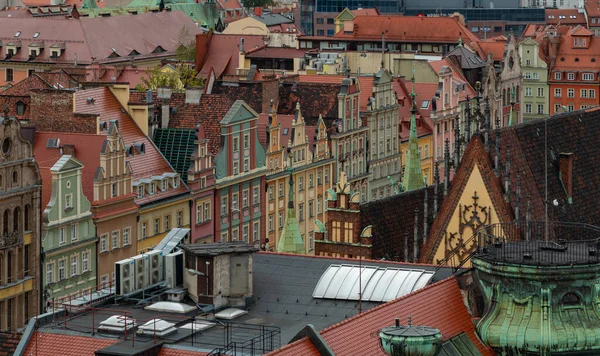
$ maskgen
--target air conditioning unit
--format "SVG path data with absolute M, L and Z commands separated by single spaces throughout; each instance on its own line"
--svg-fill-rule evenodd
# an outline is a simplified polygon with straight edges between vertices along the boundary
M 183 251 L 178 251 L 164 256 L 165 268 L 165 272 L 166 288 L 173 288 L 179 286 L 183 284 L 183 268 L 184 270 Z
M 143 255 L 138 255 L 131 258 L 134 262 L 134 274 L 135 272 L 134 283 L 133 290 L 140 290 L 146 288 L 148 284 L 148 265 L 147 256 Z
M 115 281 L 114 281 L 116 289 L 116 295 L 122 295 L 127 294 L 133 291 L 134 269 L 134 261 L 131 259 L 125 259 L 115 263 Z
M 148 284 L 153 285 L 160 282 L 164 280 L 164 275 L 163 271 L 164 267 L 163 264 L 164 260 L 164 256 L 162 255 L 162 251 L 157 250 L 153 250 L 144 255 L 148 257 L 148 262 L 149 266 L 148 267 L 149 271 Z

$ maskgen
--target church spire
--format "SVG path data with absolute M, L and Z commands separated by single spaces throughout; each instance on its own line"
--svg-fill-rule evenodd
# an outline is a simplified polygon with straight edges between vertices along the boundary
M 411 98 L 412 104 L 411 110 L 410 133 L 408 147 L 408 153 L 406 159 L 405 170 L 402 182 L 404 190 L 409 191 L 419 189 L 424 187 L 423 177 L 418 146 L 418 139 L 416 131 L 416 105 L 415 100 L 416 94 L 414 90 L 415 81 L 414 74 L 414 68 L 413 70 L 413 75 L 411 80 L 412 84 Z
M 288 169 L 289 175 L 289 189 L 288 204 L 284 226 L 277 247 L 277 251 L 281 253 L 306 254 L 306 249 L 300 231 L 295 212 L 294 199 L 293 166 L 291 156 L 290 157 L 290 164 Z

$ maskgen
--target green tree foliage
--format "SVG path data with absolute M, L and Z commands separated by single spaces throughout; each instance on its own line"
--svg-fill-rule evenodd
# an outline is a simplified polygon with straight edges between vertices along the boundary
M 243 0 L 242 2 L 244 7 L 247 9 L 253 9 L 251 8 L 261 7 L 263 8 L 276 5 L 274 4 L 276 3 L 272 0 Z
M 154 69 L 146 71 L 146 76 L 142 77 L 142 81 L 143 85 L 137 90 L 146 89 L 155 90 L 160 87 L 164 87 L 171 88 L 175 91 L 182 91 L 186 88 L 191 87 L 204 87 L 204 82 L 203 78 L 196 78 L 196 73 L 192 66 L 185 64 L 180 64 L 176 66 L 174 71 L 162 71 L 160 67 L 155 67 Z
M 178 38 L 179 45 L 176 51 L 176 56 L 178 60 L 183 61 L 194 61 L 196 54 L 196 42 L 195 37 L 186 27 L 182 27 L 179 33 Z

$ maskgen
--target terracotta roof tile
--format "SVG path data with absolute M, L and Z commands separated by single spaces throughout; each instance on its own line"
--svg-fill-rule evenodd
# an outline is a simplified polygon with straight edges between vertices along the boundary
M 117 343 L 120 340 L 112 339 L 105 339 L 94 337 L 86 337 L 55 334 L 39 332 L 35 332 L 31 338 L 25 351 L 25 355 L 50 355 L 73 356 L 94 355 L 96 351 Z
M 479 40 L 465 26 L 452 17 L 422 17 L 379 15 L 376 19 L 372 16 L 358 16 L 352 21 L 353 33 L 349 34 L 344 31 L 339 32 L 333 37 L 341 39 L 370 40 L 375 39 L 380 42 L 382 32 L 386 32 L 386 40 L 391 42 L 404 41 L 408 42 L 412 41 L 438 43 L 458 43 L 460 37 L 467 43 Z
M 204 356 L 208 355 L 208 353 L 197 351 L 186 350 L 173 348 L 169 348 L 164 345 L 163 346 L 158 355 L 159 356 Z
M 561 44 L 559 45 L 553 70 L 574 70 L 579 71 L 583 70 L 598 71 L 599 67 L 597 62 L 592 62 L 592 58 L 598 59 L 600 52 L 600 37 L 596 36 L 592 36 L 592 33 L 588 29 L 578 26 L 569 30 L 561 36 Z M 581 36 L 590 36 L 589 48 L 573 48 L 574 37 Z M 554 81 L 553 76 L 549 76 L 549 81 Z
M 13 355 L 17 347 L 17 346 L 21 339 L 21 334 L 0 332 L 0 356 L 8 356 Z
M 600 1 L 598 0 L 585 0 L 585 2 L 584 7 L 588 17 L 600 17 Z
M 363 8 L 365 9 L 360 8 L 362 9 L 351 10 L 352 14 L 355 16 L 379 16 L 380 14 L 377 8 Z
M 46 147 L 49 138 L 60 139 L 61 145 L 72 144 L 75 146 L 75 158 L 83 163 L 84 167 L 82 171 L 82 186 L 83 192 L 90 202 L 94 200 L 93 188 L 94 177 L 96 170 L 100 165 L 100 152 L 106 137 L 102 135 L 83 134 L 79 133 L 51 132 L 37 132 L 34 144 L 34 157 L 39 166 L 43 184 L 42 195 L 42 209 L 45 209 L 50 199 L 52 191 L 51 187 L 52 179 L 50 169 L 58 160 L 62 156 L 59 149 Z
M 492 349 L 483 345 L 476 335 L 475 328 L 470 315 L 463 302 L 462 295 L 455 277 L 450 277 L 442 281 L 425 287 L 412 293 L 369 310 L 325 329 L 320 332 L 322 337 L 335 354 L 342 355 L 385 355 L 379 345 L 379 340 L 377 333 L 381 328 L 393 325 L 394 318 L 398 316 L 404 323 L 411 315 L 414 324 L 438 328 L 442 334 L 442 339 L 446 340 L 465 332 L 481 353 L 485 356 L 495 355 Z M 269 354 L 270 355 L 313 355 L 302 350 L 309 349 L 305 338 L 297 341 Z
M 578 9 L 545 9 L 546 23 L 549 24 L 556 25 L 560 24 L 564 25 L 571 24 L 579 24 L 586 25 L 587 23 L 586 19 L 584 14 L 579 12 Z
M 256 35 L 234 35 L 212 34 L 206 52 L 206 57 L 199 71 L 200 75 L 209 75 L 212 68 L 214 70 L 216 78 L 220 78 L 223 75 L 235 75 L 239 66 L 239 51 L 240 39 L 244 37 L 244 50 L 248 51 L 254 48 L 264 46 L 263 37 Z M 210 36 L 207 34 L 203 34 L 199 36 Z

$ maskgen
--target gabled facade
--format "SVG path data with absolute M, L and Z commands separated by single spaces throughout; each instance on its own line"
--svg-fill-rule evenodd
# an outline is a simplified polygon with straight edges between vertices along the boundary
M 514 36 L 510 35 L 506 44 L 505 53 L 502 64 L 502 70 L 499 75 L 500 81 L 500 90 L 502 94 L 502 111 L 501 126 L 511 126 L 522 122 L 522 109 L 520 103 L 520 93 L 523 81 L 522 77 L 521 62 L 519 55 L 519 50 L 518 45 Z
M 215 173 L 215 199 L 219 204 L 219 209 L 216 213 L 215 232 L 215 238 L 217 242 L 238 241 L 244 241 L 251 244 L 264 245 L 264 217 L 265 211 L 264 198 L 266 169 L 265 162 L 266 156 L 265 151 L 258 138 L 258 114 L 243 101 L 237 100 L 220 122 L 221 145 L 214 159 Z
M 291 169 L 292 173 L 295 216 L 300 234 L 304 245 L 304 251 L 308 254 L 314 254 L 314 244 L 315 220 L 326 221 L 326 208 L 325 193 L 332 185 L 332 180 L 334 161 L 330 153 L 325 123 L 321 117 L 317 122 L 317 126 L 307 126 L 298 102 L 294 115 L 277 115 L 274 105 L 268 118 L 267 131 L 267 157 L 268 167 L 266 195 L 268 250 L 275 250 L 279 244 L 286 223 L 286 209 L 289 204 L 290 197 L 286 188 L 289 178 L 286 169 Z
M 360 114 L 359 102 L 360 98 L 360 85 L 357 77 L 343 79 L 338 96 L 338 118 L 334 123 L 333 132 L 330 137 L 332 142 L 332 155 L 337 158 L 333 179 L 338 182 L 341 172 L 345 172 L 352 191 L 360 192 L 360 201 L 364 202 L 368 200 L 368 185 L 369 173 L 367 169 L 368 150 L 367 143 L 369 127 L 363 124 Z
M 526 38 L 519 43 L 519 55 L 523 80 L 523 89 L 520 93 L 521 97 L 520 99 L 523 111 L 523 120 L 533 119 L 547 116 L 550 112 L 549 99 L 550 95 L 548 83 L 548 66 L 541 56 L 539 43 L 534 38 Z
M 371 201 L 390 196 L 397 193 L 390 183 L 390 179 L 395 182 L 399 182 L 401 178 L 401 160 L 402 156 L 399 150 L 399 106 L 397 95 L 392 88 L 393 78 L 390 72 L 382 68 L 374 78 L 373 87 L 373 92 L 370 97 L 366 116 L 370 146 L 368 150 L 368 164 L 370 173 L 369 180 L 369 198 L 364 198 Z M 367 92 L 361 95 L 369 95 Z
M 32 145 L 21 134 L 21 126 L 16 119 L 5 117 L 0 120 L 0 256 L 0 331 L 14 331 L 25 326 L 29 319 L 41 311 L 40 294 L 39 289 L 41 285 L 40 274 L 40 220 L 41 180 L 38 166 L 33 159 Z
M 84 195 L 83 188 L 83 164 L 70 155 L 62 155 L 56 163 L 50 168 L 40 168 L 49 171 L 52 181 L 43 181 L 44 187 L 52 192 L 48 203 L 43 212 L 42 239 L 42 246 L 44 253 L 42 284 L 44 288 L 43 294 L 46 302 L 55 301 L 59 302 L 65 298 L 87 292 L 97 285 L 96 280 L 96 248 L 97 238 L 95 234 L 96 230 L 92 220 L 91 203 Z

